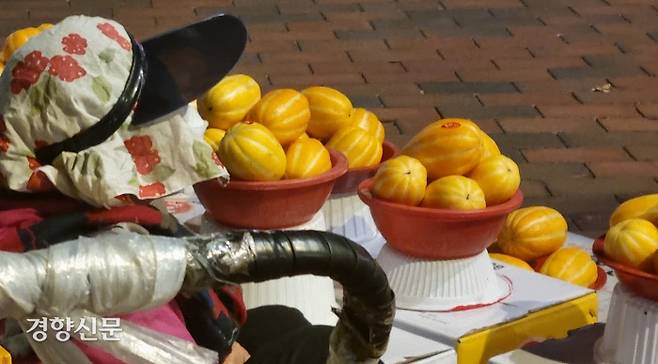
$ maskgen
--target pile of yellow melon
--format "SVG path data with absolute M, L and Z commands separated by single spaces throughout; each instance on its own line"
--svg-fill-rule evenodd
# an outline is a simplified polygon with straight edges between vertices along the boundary
M 532 271 L 538 260 L 545 260 L 538 269 L 540 273 L 578 285 L 590 288 L 596 281 L 598 276 L 598 270 L 595 262 L 587 252 L 577 247 L 563 247 L 567 237 L 567 222 L 559 212 L 551 208 L 542 206 L 533 206 L 516 210 L 508 215 L 504 227 L 498 235 L 497 243 L 489 250 L 497 252 L 489 254 L 492 258 Z
M 385 136 L 384 127 L 375 114 L 362 108 L 354 108 L 349 98 L 337 90 L 319 86 L 306 88 L 300 92 L 292 89 L 274 89 L 261 97 L 261 88 L 254 79 L 246 75 L 239 74 L 226 77 L 196 102 L 200 115 L 210 123 L 204 138 L 213 148 L 233 178 L 256 181 L 274 181 L 284 178 L 289 179 L 306 178 L 323 174 L 332 167 L 327 146 L 345 155 L 351 168 L 367 167 L 379 164 L 382 157 L 382 145 Z
M 642 270 L 649 273 L 658 274 L 658 194 L 650 194 L 630 199 L 619 206 L 612 215 L 609 223 L 610 227 L 606 235 L 604 243 L 604 251 L 607 257 L 622 264 Z
M 375 197 L 394 202 L 414 206 L 421 205 L 425 207 L 464 210 L 480 209 L 502 203 L 510 199 L 518 190 L 520 183 L 519 169 L 516 163 L 501 153 L 494 140 L 481 130 L 474 121 L 463 119 L 442 119 L 430 124 L 413 137 L 403 149 L 402 155 L 384 162 L 375 175 L 372 190 Z

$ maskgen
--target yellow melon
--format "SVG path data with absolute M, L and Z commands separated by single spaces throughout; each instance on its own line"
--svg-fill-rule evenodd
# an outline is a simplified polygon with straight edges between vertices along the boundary
M 613 226 L 620 222 L 631 218 L 635 218 L 641 216 L 645 212 L 655 206 L 658 206 L 658 194 L 649 194 L 630 199 L 626 201 L 616 208 L 611 216 L 609 224 Z
M 606 235 L 604 243 L 604 249 L 606 256 L 623 264 L 643 269 L 650 269 L 653 263 L 654 256 L 658 248 L 658 228 L 646 220 L 636 218 L 632 218 L 620 222 L 609 229 Z
M 497 205 L 510 199 L 518 190 L 520 183 L 520 174 L 518 166 L 514 161 L 507 157 L 502 155 L 498 155 L 489 158 L 479 163 L 474 170 L 469 173 L 468 177 L 475 180 L 484 192 L 487 206 Z
M 358 127 L 363 129 L 374 135 L 379 142 L 383 143 L 385 136 L 385 130 L 383 125 L 374 113 L 362 108 L 354 108 L 351 114 L 351 124 Z
M 309 102 L 311 113 L 311 118 L 307 130 L 309 135 L 321 140 L 327 140 L 333 136 L 337 131 L 347 126 L 351 125 L 352 121 L 350 117 L 353 107 L 349 98 L 337 90 L 328 87 L 314 86 L 301 91 L 307 98 Z
M 373 166 L 377 164 L 381 161 L 383 150 L 382 145 L 373 135 L 362 129 L 357 127 L 351 126 L 342 129 L 335 133 L 333 137 L 328 141 L 327 146 L 344 154 L 348 160 L 349 168 L 357 168 Z
M 429 178 L 434 179 L 449 175 L 462 175 L 473 169 L 479 161 L 482 153 L 482 142 L 479 133 L 470 124 L 459 121 L 444 122 L 440 120 L 429 125 L 415 135 L 403 149 L 401 153 L 419 159 L 427 169 Z
M 286 155 L 281 145 L 267 128 L 260 124 L 256 123 L 240 122 L 229 129 L 221 142 L 217 152 L 220 159 L 228 170 L 231 176 L 242 180 L 265 181 L 280 180 L 286 171 Z
M 238 122 L 243 120 L 251 108 L 260 100 L 261 92 L 259 85 L 254 79 L 247 75 L 237 74 L 226 77 L 213 87 L 197 101 L 197 107 L 201 117 L 209 122 L 210 127 L 226 130 Z
M 529 271 L 534 271 L 534 269 L 526 262 L 522 260 L 512 256 L 498 253 L 489 253 L 489 255 L 492 259 L 500 261 Z
M 53 25 L 53 24 L 48 23 L 44 23 L 40 25 L 36 28 L 39 29 L 40 31 L 44 31 L 54 26 Z
M 416 159 L 406 156 L 400 156 L 388 160 L 380 166 L 375 175 L 372 189 L 373 195 L 379 198 L 407 205 L 416 206 L 423 200 L 427 183 L 427 172 L 424 166 Z
M 648 221 L 658 227 L 658 205 L 656 205 L 656 206 L 647 210 L 641 215 L 638 217 L 640 218 Z
M 5 39 L 4 48 L 2 54 L 2 61 L 5 62 L 9 61 L 14 52 L 27 42 L 31 38 L 41 32 L 41 29 L 34 27 L 28 27 L 21 29 L 17 30 L 12 33 Z
M 305 133 L 311 115 L 308 101 L 304 95 L 297 91 L 292 89 L 278 89 L 269 92 L 254 106 L 247 116 L 248 120 L 260 123 L 268 128 L 275 136 L 280 143 L 285 146 Z
M 454 122 L 459 123 L 471 129 L 476 132 L 481 132 L 481 130 L 478 124 L 472 120 L 468 119 L 460 118 L 446 118 L 436 121 L 436 123 L 441 125 L 446 124 L 448 124 Z
M 483 150 L 480 162 L 491 157 L 500 156 L 501 154 L 500 150 L 497 145 L 495 141 L 487 134 L 484 131 L 480 130 L 480 135 L 483 145 Z
M 226 133 L 226 131 L 220 129 L 212 128 L 208 128 L 204 134 L 204 139 L 212 148 L 216 153 L 219 148 L 219 146 Z
M 480 135 L 483 149 L 482 154 L 480 160 L 481 161 L 490 157 L 495 156 L 501 155 L 500 149 L 498 147 L 495 141 L 487 134 L 482 130 L 480 128 L 478 124 L 472 120 L 459 118 L 447 118 L 445 119 L 441 119 L 440 122 L 442 124 L 453 122 L 457 122 L 461 123 L 477 132 Z
M 296 140 L 296 141 L 305 140 L 310 139 L 310 138 L 306 132 L 302 133 Z
M 318 139 L 310 139 L 298 140 L 292 143 L 288 148 L 286 154 L 287 163 L 285 175 L 287 179 L 307 178 L 323 174 L 331 169 L 332 165 L 329 152 Z
M 567 235 L 567 223 L 563 216 L 557 211 L 551 208 L 542 206 L 533 206 L 516 210 L 509 214 L 503 227 L 498 236 L 497 245 L 501 251 L 505 254 L 511 255 L 521 259 L 527 261 L 551 254 L 562 246 L 566 239 Z
M 596 264 L 588 253 L 577 247 L 565 247 L 556 251 L 549 256 L 543 264 L 540 270 L 540 273 L 577 285 L 585 287 L 589 287 L 597 280 L 598 272 Z
M 463 176 L 453 175 L 440 178 L 431 183 L 427 186 L 424 199 L 421 206 L 436 208 L 463 210 L 481 209 L 486 207 L 485 197 L 483 191 L 475 181 Z

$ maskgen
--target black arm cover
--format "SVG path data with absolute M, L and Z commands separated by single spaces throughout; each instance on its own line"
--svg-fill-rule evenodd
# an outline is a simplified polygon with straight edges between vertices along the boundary
M 389 286 L 386 275 L 373 258 L 359 245 L 343 237 L 331 233 L 315 231 L 280 231 L 271 233 L 258 232 L 250 233 L 253 241 L 250 248 L 253 254 L 252 258 L 244 261 L 245 266 L 220 273 L 222 278 L 236 283 L 259 282 L 289 276 L 308 274 L 330 277 L 341 284 L 344 289 L 344 303 L 339 322 L 332 336 L 331 348 L 336 356 L 343 358 L 348 355 L 356 362 L 362 362 L 381 357 L 386 349 L 394 315 L 394 295 Z

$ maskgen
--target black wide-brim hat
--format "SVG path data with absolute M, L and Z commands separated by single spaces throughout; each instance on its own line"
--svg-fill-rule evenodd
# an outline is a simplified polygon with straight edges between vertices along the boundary
M 246 46 L 247 32 L 242 22 L 234 16 L 219 14 L 186 26 L 164 33 L 140 42 L 131 37 L 133 56 L 131 69 L 124 89 L 118 100 L 109 112 L 94 125 L 63 141 L 39 148 L 35 151 L 37 159 L 43 164 L 49 164 L 62 152 L 78 152 L 103 142 L 119 129 L 133 111 L 131 125 L 138 126 L 147 124 L 181 108 L 200 96 L 223 78 L 237 63 Z

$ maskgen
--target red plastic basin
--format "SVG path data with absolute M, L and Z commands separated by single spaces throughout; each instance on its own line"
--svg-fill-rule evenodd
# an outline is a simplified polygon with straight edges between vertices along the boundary
M 359 184 L 366 179 L 373 177 L 381 164 L 387 160 L 396 156 L 399 154 L 400 150 L 397 146 L 390 142 L 384 141 L 383 146 L 382 159 L 380 163 L 374 166 L 358 168 L 348 169 L 347 173 L 338 179 L 335 184 L 333 189 L 332 194 L 356 194 Z
M 360 184 L 358 191 L 361 200 L 369 206 L 374 220 L 379 230 L 388 243 L 395 249 L 405 254 L 416 257 L 426 259 L 442 260 L 469 257 L 479 254 L 495 241 L 497 236 L 505 221 L 507 214 L 520 207 L 523 201 L 523 195 L 520 190 L 508 201 L 501 204 L 483 209 L 466 211 L 409 206 L 386 201 L 375 197 L 371 193 L 373 179 L 367 179 Z
M 594 241 L 593 247 L 593 251 L 597 257 L 605 264 L 613 269 L 620 282 L 628 287 L 637 294 L 641 296 L 654 301 L 658 301 L 658 275 L 645 272 L 639 269 L 624 265 L 606 256 L 604 249 L 604 243 L 605 235 Z
M 232 180 L 225 187 L 216 179 L 203 182 L 194 185 L 194 189 L 202 204 L 213 218 L 220 224 L 237 228 L 260 229 L 273 229 L 297 226 L 309 222 L 321 208 L 329 196 L 336 180 L 347 172 L 347 160 L 342 154 L 333 150 L 329 150 L 333 168 L 321 175 L 309 178 L 263 182 L 257 181 L 244 181 Z

